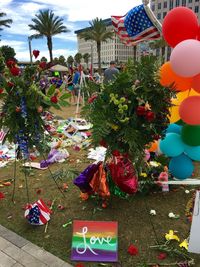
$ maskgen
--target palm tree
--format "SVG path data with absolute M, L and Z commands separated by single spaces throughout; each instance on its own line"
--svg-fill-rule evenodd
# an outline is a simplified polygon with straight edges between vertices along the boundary
M 108 30 L 106 27 L 106 25 L 102 19 L 97 18 L 88 23 L 92 26 L 90 27 L 86 30 L 85 31 L 80 33 L 79 37 L 83 39 L 85 39 L 85 41 L 95 41 L 97 46 L 98 62 L 99 73 L 101 73 L 101 43 L 105 41 L 105 43 L 108 39 L 112 39 L 112 38 L 114 34 L 113 30 Z
M 13 22 L 12 19 L 4 19 L 2 18 L 6 16 L 6 13 L 2 12 L 0 12 L 0 31 L 4 29 L 1 27 L 8 27 L 9 28 L 11 23 Z
M 165 55 L 165 49 L 167 46 L 167 44 L 165 40 L 163 39 L 165 38 L 162 38 L 160 39 L 149 43 L 149 47 L 154 50 L 155 49 L 161 49 L 161 54 L 162 60 L 161 58 L 162 63 L 164 62 L 165 58 L 164 59 Z
M 83 58 L 82 54 L 78 52 L 79 53 L 75 54 L 74 59 L 76 63 L 77 65 L 77 63 L 80 64 L 81 62 L 82 57 Z
M 40 13 L 35 15 L 36 18 L 31 19 L 34 24 L 27 25 L 29 26 L 31 30 L 35 30 L 37 34 L 33 34 L 31 37 L 36 39 L 46 37 L 47 39 L 47 44 L 49 52 L 51 63 L 53 60 L 53 56 L 52 51 L 53 47 L 52 40 L 52 36 L 62 33 L 64 33 L 69 32 L 69 31 L 66 26 L 63 25 L 63 19 L 58 17 L 54 15 L 53 11 L 49 10 L 43 10 L 45 11 L 40 10 L 39 12 Z
M 89 53 L 85 53 L 84 55 L 83 53 L 83 58 L 85 63 L 87 64 L 87 69 L 88 67 L 88 66 L 90 55 Z

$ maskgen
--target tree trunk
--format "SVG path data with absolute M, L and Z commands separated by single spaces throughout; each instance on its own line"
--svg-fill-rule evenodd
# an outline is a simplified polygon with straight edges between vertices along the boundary
M 49 52 L 50 58 L 50 62 L 54 61 L 53 60 L 52 47 L 52 38 L 53 37 L 49 36 L 47 38 L 47 44 Z
M 101 74 L 101 43 L 99 42 L 97 42 L 97 50 L 98 60 L 98 64 L 99 74 Z
M 134 61 L 136 61 L 137 53 L 137 46 L 135 44 L 134 49 Z

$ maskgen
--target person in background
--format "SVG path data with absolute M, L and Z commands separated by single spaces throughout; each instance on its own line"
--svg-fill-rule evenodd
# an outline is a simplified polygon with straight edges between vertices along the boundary
M 73 68 L 69 68 L 69 72 L 67 78 L 67 83 L 66 87 L 69 92 L 70 92 L 71 96 L 70 102 L 74 104 L 75 104 L 75 99 L 76 101 L 75 96 L 73 82 Z
M 94 77 L 94 81 L 97 85 L 98 84 L 101 82 L 101 77 L 97 70 L 95 70 L 94 72 L 93 79 Z
M 110 67 L 105 70 L 104 75 L 104 83 L 106 83 L 113 82 L 116 78 L 117 74 L 118 76 L 119 71 L 116 67 L 116 65 L 114 61 L 111 61 L 110 63 Z
M 49 85 L 48 78 L 46 76 L 42 75 L 39 83 L 42 93 L 46 95 L 46 89 L 47 89 Z
M 78 68 L 75 68 L 75 70 L 73 78 L 73 87 L 76 101 L 77 103 L 78 94 L 79 96 L 80 84 L 80 71 L 79 73 Z M 79 101 L 81 102 L 82 101 L 81 96 L 80 97 Z

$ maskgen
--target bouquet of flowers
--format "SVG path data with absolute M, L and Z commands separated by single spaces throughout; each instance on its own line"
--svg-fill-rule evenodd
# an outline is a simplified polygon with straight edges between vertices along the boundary
M 5 139 L 18 145 L 18 151 L 21 152 L 24 158 L 28 158 L 29 151 L 34 145 L 39 151 L 42 148 L 47 136 L 45 134 L 45 124 L 42 118 L 42 113 L 52 107 L 59 109 L 63 106 L 67 106 L 68 104 L 67 99 L 69 94 L 60 92 L 63 91 L 54 84 L 50 85 L 46 94 L 41 90 L 40 81 L 41 74 L 47 69 L 48 66 L 46 62 L 40 62 L 39 65 L 29 66 L 21 70 L 17 65 L 16 61 L 11 59 L 4 63 L 4 58 L 0 55 L 0 128 L 7 132 Z

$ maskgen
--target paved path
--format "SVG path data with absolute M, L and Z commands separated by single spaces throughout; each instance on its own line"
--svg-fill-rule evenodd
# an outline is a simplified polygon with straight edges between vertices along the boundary
M 27 240 L 19 236 L 13 232 L 0 225 L 0 267 L 45 267 L 49 266 L 54 267 L 71 267 L 73 266 L 65 262 L 53 255 L 39 247 L 33 244 Z

